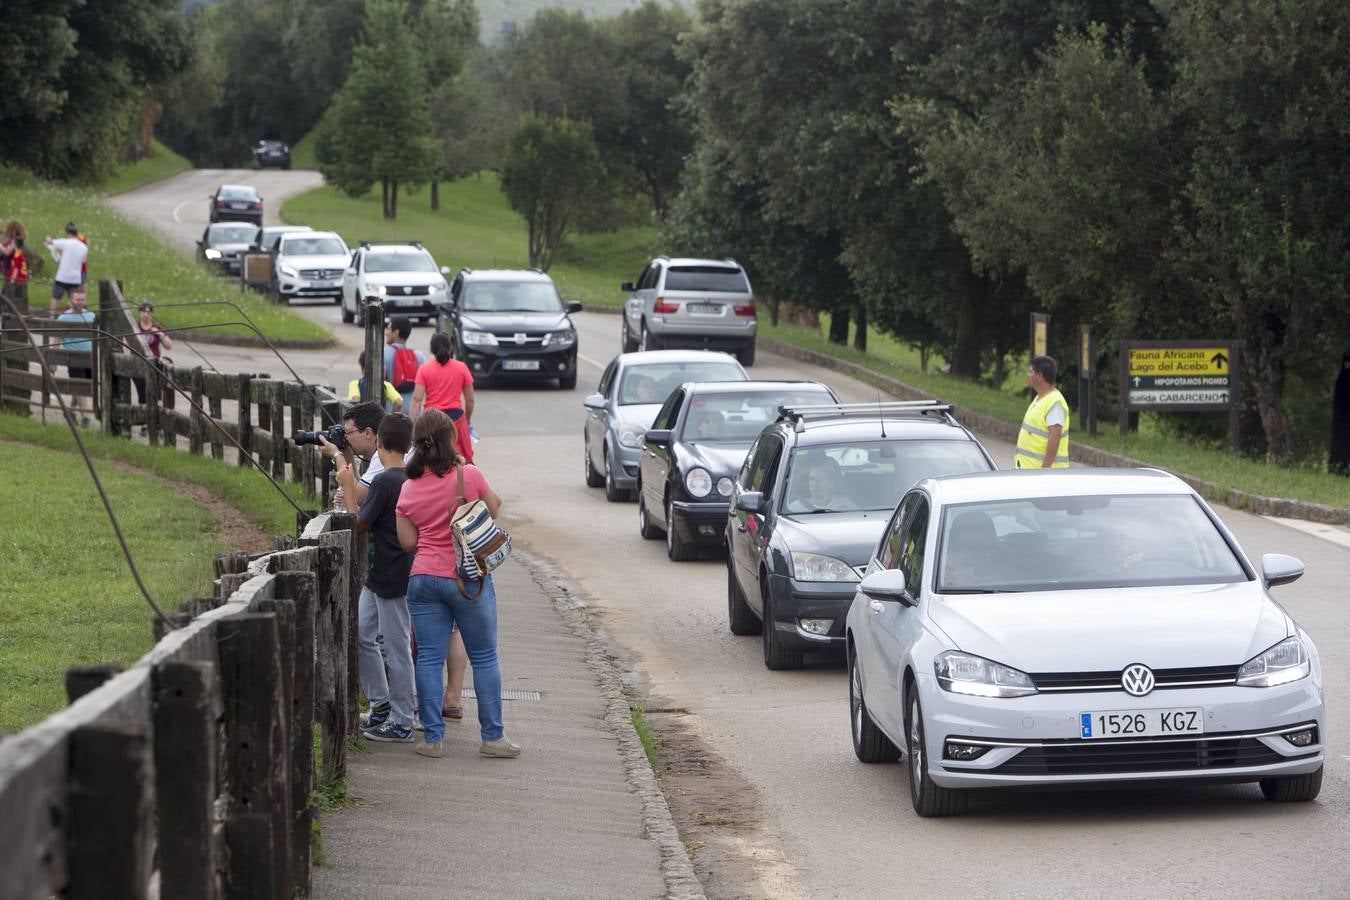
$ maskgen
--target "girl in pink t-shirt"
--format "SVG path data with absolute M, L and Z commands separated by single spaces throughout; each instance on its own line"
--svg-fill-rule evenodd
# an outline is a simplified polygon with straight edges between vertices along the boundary
M 415 748 L 419 754 L 435 758 L 443 756 L 442 673 L 452 629 L 458 625 L 473 669 L 481 738 L 480 755 L 513 759 L 521 749 L 503 736 L 500 666 L 498 661 L 496 597 L 491 576 L 485 575 L 481 592 L 471 601 L 460 589 L 456 576 L 457 555 L 450 529 L 452 510 L 460 503 L 483 499 L 494 518 L 499 514 L 501 499 L 491 488 L 481 470 L 463 462 L 453 447 L 455 428 L 446 413 L 428 408 L 414 423 L 413 454 L 406 467 L 407 479 L 402 487 L 396 509 L 398 535 L 403 548 L 415 552 L 406 598 L 418 646 L 415 676 L 424 741 Z M 462 473 L 463 499 L 458 488 Z
M 456 429 L 455 445 L 460 455 L 468 462 L 472 462 L 474 457 L 469 428 L 474 409 L 473 375 L 465 364 L 451 356 L 451 345 L 449 336 L 443 332 L 438 332 L 432 336 L 430 347 L 433 358 L 420 366 L 415 377 L 415 386 L 408 414 L 416 421 L 420 412 L 429 409 L 439 409 L 449 416 Z

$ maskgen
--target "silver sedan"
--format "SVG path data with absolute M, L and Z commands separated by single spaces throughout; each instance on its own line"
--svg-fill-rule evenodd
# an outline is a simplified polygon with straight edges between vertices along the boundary
M 855 596 L 846 624 L 854 753 L 865 763 L 907 757 L 912 805 L 924 817 L 963 812 L 971 789 L 1178 781 L 1256 782 L 1271 801 L 1310 801 L 1320 790 L 1323 767 L 1324 705 L 1321 666 L 1313 642 L 1267 591 L 1300 578 L 1304 566 L 1292 557 L 1269 553 L 1255 567 L 1211 508 L 1185 483 L 1160 470 L 1071 470 L 975 474 L 924 480 L 908 493 L 893 516 Z

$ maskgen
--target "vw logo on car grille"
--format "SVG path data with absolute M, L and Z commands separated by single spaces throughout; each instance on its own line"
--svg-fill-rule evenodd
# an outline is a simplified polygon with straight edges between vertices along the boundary
M 1142 697 L 1150 693 L 1155 688 L 1155 676 L 1149 668 L 1141 664 L 1134 664 L 1125 668 L 1122 674 L 1121 683 L 1124 690 L 1132 696 Z

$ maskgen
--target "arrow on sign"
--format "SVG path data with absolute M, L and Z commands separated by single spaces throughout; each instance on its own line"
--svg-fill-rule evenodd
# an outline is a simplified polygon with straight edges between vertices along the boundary
M 1223 369 L 1227 362 L 1227 358 L 1225 354 L 1221 353 L 1217 353 L 1209 360 L 1216 368 Z
M 1135 387 L 1139 387 L 1141 380 L 1140 376 L 1133 376 L 1133 382 Z

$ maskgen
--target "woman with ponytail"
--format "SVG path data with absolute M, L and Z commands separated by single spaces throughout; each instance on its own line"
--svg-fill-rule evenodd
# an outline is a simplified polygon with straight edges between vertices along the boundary
M 444 663 L 452 629 L 458 625 L 473 669 L 481 738 L 480 755 L 496 758 L 515 758 L 521 749 L 503 736 L 501 678 L 497 647 L 497 607 L 491 574 L 484 576 L 481 591 L 472 600 L 462 592 L 457 577 L 457 552 L 451 529 L 451 516 L 457 505 L 482 499 L 495 519 L 499 515 L 501 499 L 490 487 L 481 470 L 459 458 L 452 443 L 455 430 L 449 418 L 439 410 L 427 408 L 414 424 L 412 453 L 396 509 L 398 537 L 403 549 L 415 552 L 406 594 L 418 648 L 414 677 L 425 740 L 415 748 L 419 754 L 437 759 L 443 756 L 444 723 L 441 714 Z
M 432 336 L 430 344 L 432 358 L 420 366 L 415 377 L 415 386 L 408 415 L 416 421 L 424 410 L 436 409 L 446 413 L 456 429 L 455 447 L 466 462 L 472 462 L 474 457 L 470 431 L 470 422 L 474 408 L 473 376 L 464 362 L 452 358 L 450 336 L 443 332 L 437 332 Z

